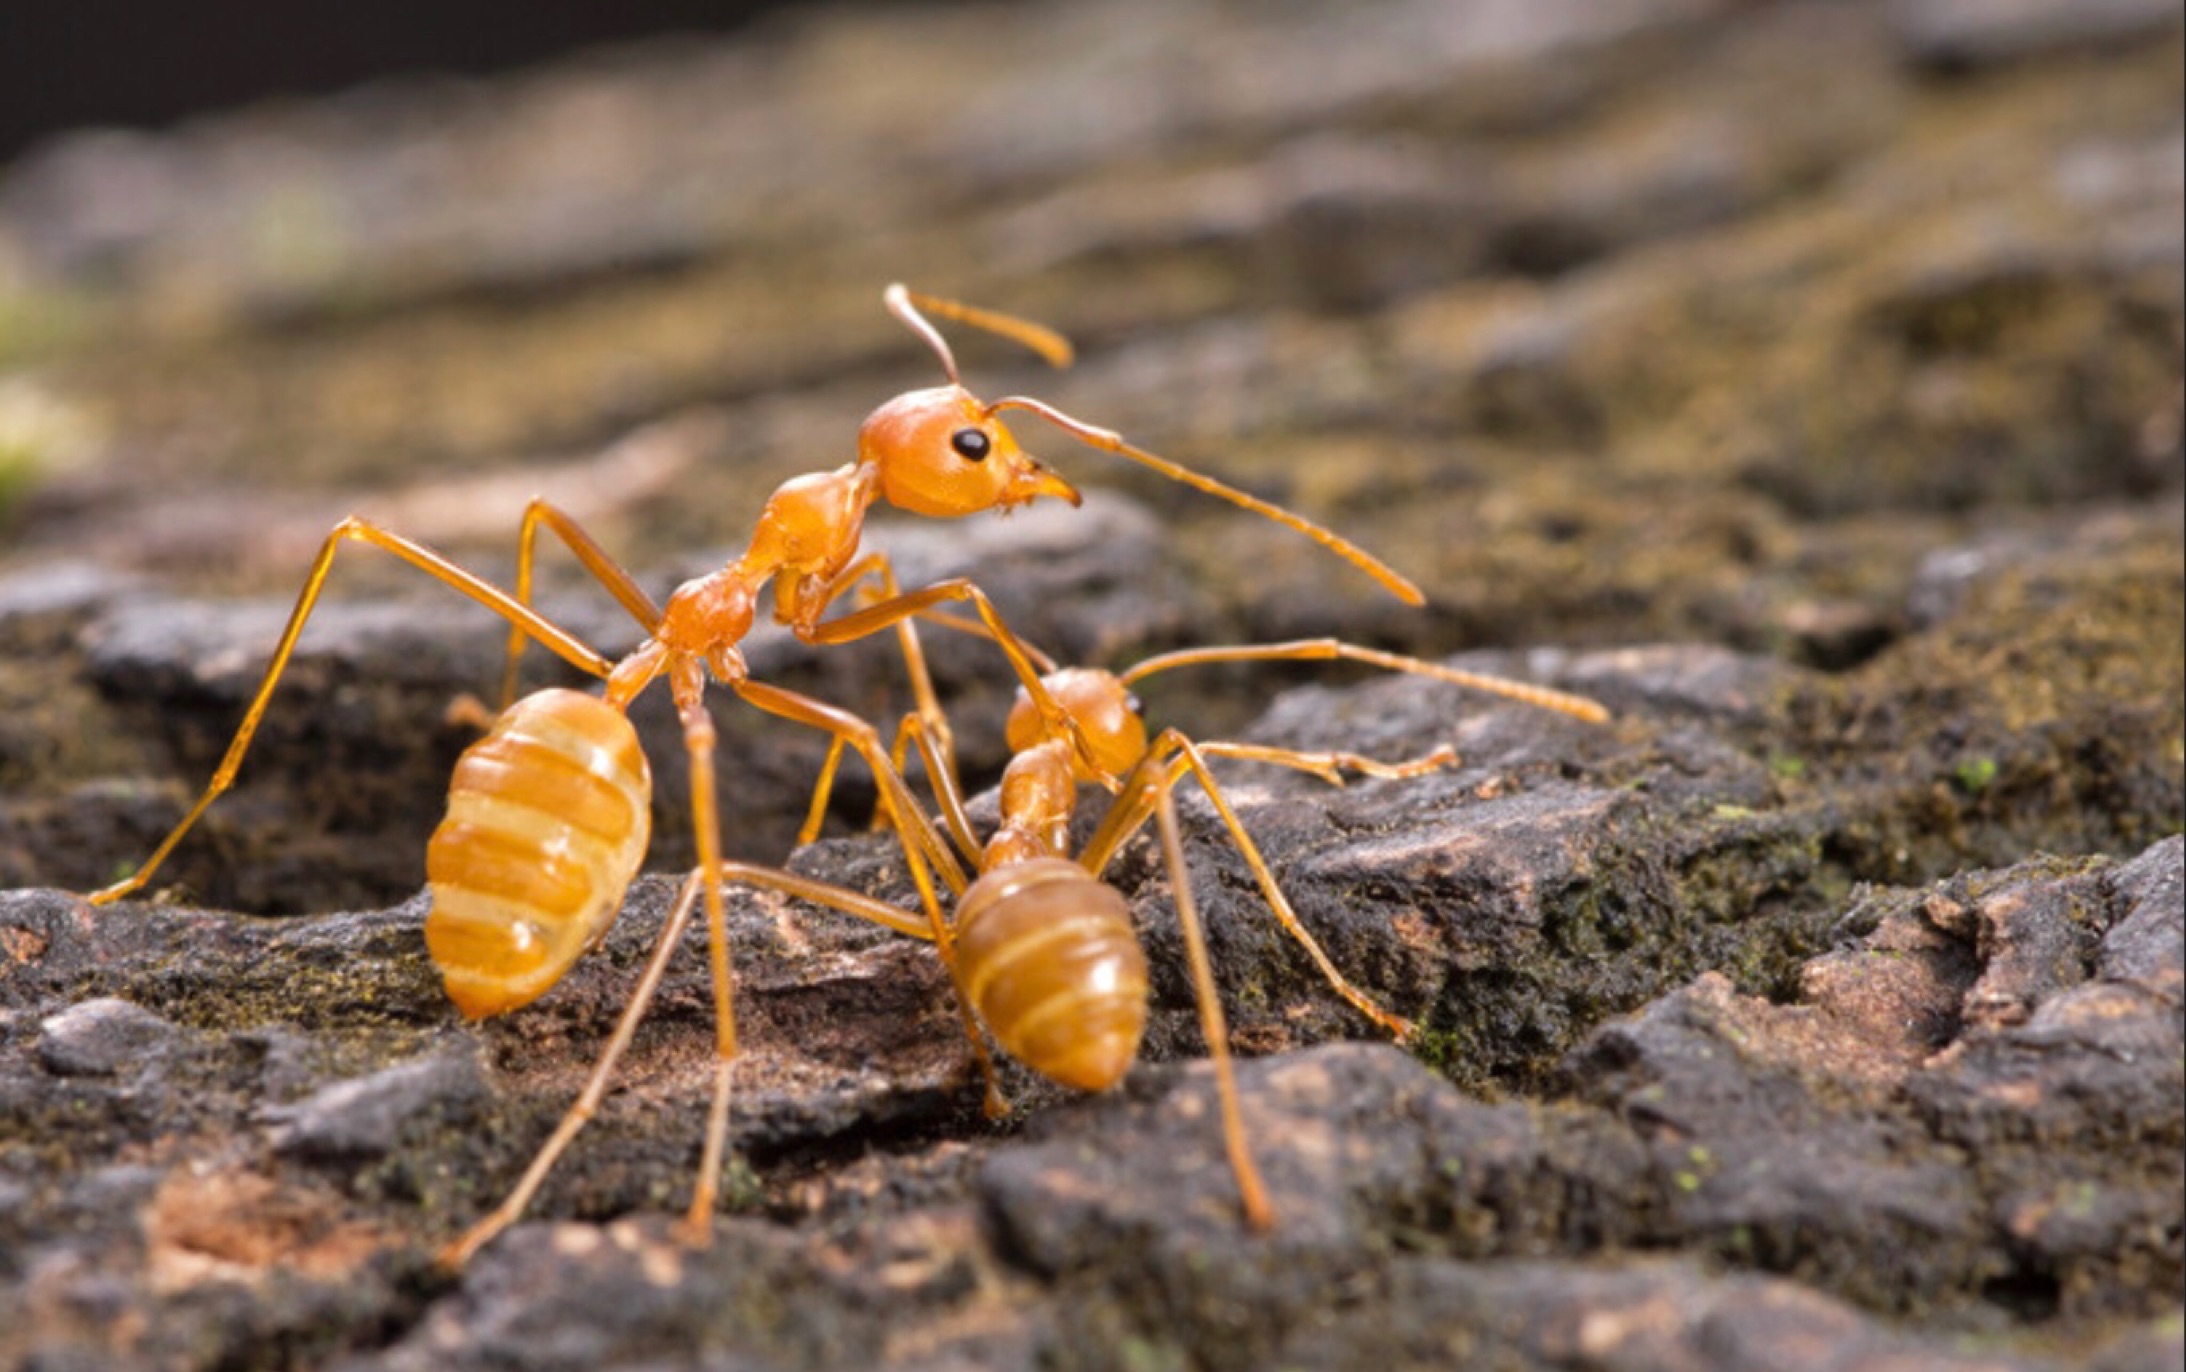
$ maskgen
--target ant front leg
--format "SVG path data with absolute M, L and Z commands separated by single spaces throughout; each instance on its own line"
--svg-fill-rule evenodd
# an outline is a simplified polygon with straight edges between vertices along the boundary
M 939 805 L 945 830 L 966 862 L 976 868 L 980 858 L 980 846 L 972 830 L 961 787 L 953 768 L 944 763 L 920 716 L 914 713 L 902 717 L 889 756 L 891 766 L 901 776 L 910 751 L 915 748 L 924 766 L 934 800 Z M 835 778 L 848 745 L 840 735 L 833 739 L 824 760 L 797 841 L 800 846 L 815 842 L 822 829 Z M 887 828 L 892 820 L 885 797 L 877 801 L 871 827 L 876 831 Z
M 944 840 L 937 834 L 881 745 L 877 731 L 867 722 L 848 712 L 791 691 L 746 678 L 730 686 L 743 699 L 761 710 L 831 733 L 837 748 L 847 747 L 860 755 L 873 773 L 916 880 L 923 886 L 930 880 L 929 871 L 938 873 L 953 893 L 960 893 L 969 881 Z
M 1158 737 L 1080 855 L 1081 864 L 1097 877 L 1129 838 L 1165 805 L 1170 791 L 1187 771 L 1198 780 L 1251 872 L 1269 908 L 1286 932 L 1304 949 L 1333 989 L 1348 1003 L 1401 1042 L 1414 1031 L 1412 1023 L 1382 1008 L 1338 970 L 1298 917 L 1250 835 L 1227 800 L 1197 745 L 1173 728 Z
M 982 848 L 972 828 L 962 787 L 954 768 L 943 763 L 919 716 L 907 714 L 900 723 L 892 758 L 900 774 L 902 757 L 907 746 L 915 746 L 925 767 L 932 796 L 939 807 L 944 826 L 960 852 L 974 869 L 980 865 Z
M 102 906 L 141 890 L 208 808 L 231 785 L 326 582 L 339 549 L 347 542 L 362 542 L 396 556 L 494 612 L 577 668 L 604 679 L 612 672 L 612 662 L 507 593 L 420 544 L 353 516 L 342 521 L 328 534 L 311 567 L 265 673 L 219 766 L 196 802 L 132 876 L 89 895 L 91 903 Z
M 799 603 L 813 607 L 803 615 L 809 623 L 799 631 L 804 636 L 831 604 L 854 591 L 861 606 L 868 608 L 900 600 L 902 593 L 887 553 L 876 551 L 861 556 L 818 588 L 817 592 Z M 918 715 L 934 748 L 954 774 L 956 756 L 953 730 L 939 701 L 916 626 L 916 616 L 908 616 L 894 623 Z M 929 610 L 925 617 L 990 638 L 984 626 Z M 894 756 L 900 771 L 904 758 L 900 745 Z M 1028 644 L 1019 645 L 1037 659 L 1041 655 Z M 868 578 L 878 584 L 874 588 L 862 585 Z

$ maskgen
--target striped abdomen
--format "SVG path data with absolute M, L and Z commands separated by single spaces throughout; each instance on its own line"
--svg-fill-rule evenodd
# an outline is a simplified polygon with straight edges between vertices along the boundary
M 464 752 L 451 779 L 448 810 L 426 849 L 432 904 L 425 927 L 428 948 L 457 1007 L 472 1020 L 518 1008 L 543 994 L 607 930 L 646 850 L 649 837 L 649 770 L 634 730 L 622 713 L 590 695 L 551 688 L 528 696 L 505 710 L 487 735 Z
M 1066 858 L 1036 858 L 995 868 L 972 885 L 959 902 L 955 936 L 956 971 L 961 991 L 1007 1052 L 1048 1078 L 1080 1090 L 1102 1090 L 1118 1082 L 1134 1060 L 1147 1015 L 1148 968 L 1121 895 Z

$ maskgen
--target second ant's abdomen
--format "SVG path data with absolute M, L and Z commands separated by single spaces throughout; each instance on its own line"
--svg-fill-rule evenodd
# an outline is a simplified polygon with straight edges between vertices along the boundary
M 1099 1091 L 1118 1082 L 1135 1059 L 1147 1016 L 1148 968 L 1122 896 L 1065 858 L 1040 858 L 996 868 L 969 887 L 960 901 L 954 944 L 961 990 L 1006 1052 L 1053 1080 L 1080 1090 Z
M 544 994 L 608 928 L 647 848 L 650 821 L 648 765 L 627 717 L 599 699 L 571 690 L 549 689 L 521 699 L 501 715 L 488 735 L 464 751 L 451 780 L 448 810 L 426 849 L 432 903 L 424 932 L 451 999 L 472 1020 L 513 1010 Z

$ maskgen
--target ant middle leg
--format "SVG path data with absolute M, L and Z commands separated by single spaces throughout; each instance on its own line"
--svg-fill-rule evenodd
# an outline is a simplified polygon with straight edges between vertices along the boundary
M 143 888 L 214 801 L 230 787 L 331 572 L 337 552 L 347 542 L 360 542 L 388 552 L 491 610 L 577 668 L 598 677 L 608 677 L 614 666 L 608 659 L 504 591 L 426 547 L 352 515 L 335 526 L 324 541 L 310 569 L 264 675 L 227 750 L 197 801 L 132 875 L 89 895 L 90 903 L 101 906 L 121 899 Z

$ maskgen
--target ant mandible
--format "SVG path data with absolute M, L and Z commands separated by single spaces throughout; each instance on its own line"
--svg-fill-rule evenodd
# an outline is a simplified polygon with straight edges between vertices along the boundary
M 512 696 L 517 656 L 532 638 L 605 685 L 602 697 L 554 688 L 508 702 L 488 735 L 465 752 L 451 781 L 448 813 L 428 845 L 427 945 L 459 1010 L 473 1020 L 515 1009 L 544 993 L 605 933 L 648 845 L 650 776 L 626 710 L 655 680 L 667 678 L 689 760 L 692 817 L 707 920 L 716 1017 L 716 1075 L 702 1170 L 687 1226 L 697 1236 L 709 1225 L 725 1141 L 735 1035 L 722 889 L 714 759 L 717 737 L 703 698 L 709 676 L 761 710 L 819 728 L 866 758 L 894 815 L 917 812 L 868 723 L 811 698 L 750 679 L 740 649 L 768 581 L 775 585 L 775 616 L 809 644 L 840 644 L 902 623 L 949 601 L 971 601 L 987 634 L 1001 646 L 1045 723 L 1091 756 L 1074 720 L 1048 695 L 1024 649 L 977 585 L 958 577 L 824 623 L 827 607 L 870 572 L 888 573 L 884 554 L 858 555 L 865 514 L 878 499 L 932 518 L 1011 508 L 1047 496 L 1079 503 L 1075 488 L 1023 452 L 997 416 L 1012 409 L 1034 414 L 1090 446 L 1120 455 L 1308 535 L 1414 605 L 1423 599 L 1414 585 L 1350 542 L 1297 516 L 1156 456 L 1028 396 L 981 403 L 963 388 L 949 347 L 921 310 L 1015 339 L 1060 366 L 1071 357 L 1067 342 L 1042 326 L 894 286 L 884 293 L 885 306 L 936 353 L 949 384 L 896 396 L 865 419 L 855 462 L 787 481 L 767 499 L 746 552 L 719 570 L 682 584 L 660 608 L 573 518 L 536 499 L 523 516 L 517 594 L 511 595 L 421 544 L 355 516 L 341 521 L 324 540 L 243 720 L 203 793 L 133 875 L 91 895 L 94 905 L 115 902 L 141 889 L 215 800 L 231 785 L 343 545 L 356 541 L 389 553 L 498 614 L 511 626 L 505 696 Z M 537 529 L 552 530 L 649 636 L 630 654 L 612 661 L 528 605 Z M 926 862 L 957 886 L 962 873 L 929 828 L 905 826 L 904 851 L 931 908 Z M 937 707 L 928 712 L 938 738 L 947 732 Z

